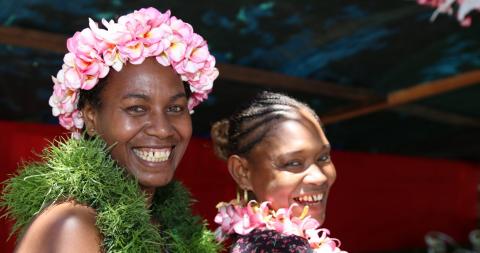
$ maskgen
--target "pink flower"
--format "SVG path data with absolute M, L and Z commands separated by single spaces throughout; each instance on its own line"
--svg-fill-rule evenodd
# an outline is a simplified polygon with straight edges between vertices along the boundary
M 75 89 L 71 89 L 65 86 L 56 79 L 57 78 L 52 77 L 54 84 L 54 91 L 49 100 L 49 104 L 52 108 L 52 114 L 55 116 L 59 116 L 60 114 L 71 113 L 75 110 L 78 99 L 78 94 Z
M 244 235 L 249 233 L 253 230 L 257 228 L 264 227 L 266 222 L 269 219 L 264 217 L 265 208 L 266 204 L 260 206 L 254 201 L 248 203 L 246 208 L 243 208 L 238 205 L 230 203 L 219 203 L 217 207 L 219 211 L 214 220 L 216 224 L 220 224 L 220 226 L 215 232 L 218 241 L 222 241 L 230 234 L 236 233 L 239 234 Z
M 179 62 L 184 59 L 188 44 L 190 43 L 194 34 L 193 29 L 190 24 L 186 23 L 179 19 L 175 17 L 171 17 L 170 22 L 170 26 L 172 30 L 172 34 L 170 37 L 171 45 L 167 50 L 166 48 L 166 53 L 170 59 L 174 62 Z
M 82 85 L 82 75 L 73 67 L 71 67 L 65 64 L 63 64 L 61 69 L 57 74 L 57 78 L 61 84 L 62 83 L 65 87 L 67 87 L 71 89 L 78 89 L 83 86 Z
M 102 19 L 102 24 L 108 29 L 103 29 L 99 28 L 97 23 L 90 19 L 89 20 L 89 24 L 90 28 L 97 39 L 105 43 L 107 48 L 113 46 L 111 45 L 123 44 L 132 39 L 131 35 L 129 33 L 124 26 L 118 24 L 111 20 L 107 22 L 106 20 Z
M 104 28 L 100 28 L 97 23 L 89 18 L 89 27 L 77 32 L 67 40 L 68 53 L 64 57 L 64 64 L 54 80 L 54 92 L 49 100 L 54 115 L 59 116 L 61 125 L 76 133 L 80 133 L 79 126 L 83 126 L 80 113 L 76 113 L 79 89 L 90 90 L 103 78 L 109 73 L 111 67 L 119 72 L 125 63 L 140 64 L 148 57 L 154 57 L 163 66 L 172 66 L 180 76 L 182 80 L 188 82 L 193 93 L 188 105 L 190 110 L 206 98 L 211 91 L 214 79 L 218 77 L 218 70 L 214 67 L 215 61 L 213 57 L 209 52 L 206 43 L 201 36 L 193 32 L 191 25 L 171 15 L 169 10 L 163 14 L 151 6 L 120 17 L 117 22 L 102 20 Z M 239 221 L 243 220 L 245 224 L 249 224 L 249 219 L 236 219 L 236 227 L 241 227 Z
M 457 16 L 456 14 L 458 20 L 462 26 L 471 26 L 471 18 L 466 16 L 472 11 L 475 10 L 480 10 L 480 0 L 417 0 L 417 4 L 418 3 L 422 5 L 427 5 L 436 8 L 435 12 L 432 14 L 431 21 L 435 20 L 439 14 L 445 14 L 452 15 L 457 8 Z
M 121 54 L 126 56 L 132 64 L 140 64 L 145 60 L 146 56 L 143 43 L 138 40 L 134 40 L 129 42 L 124 45 L 118 47 L 119 51 Z
M 147 33 L 146 33 L 144 39 L 143 37 L 143 42 L 147 51 L 148 56 L 156 56 L 163 52 L 171 46 L 172 30 L 167 24 L 162 24 L 158 27 L 156 27 Z
M 205 62 L 203 62 L 204 65 L 202 69 L 194 73 L 188 73 L 183 74 L 189 82 L 193 87 L 192 92 L 199 91 L 207 90 L 211 89 L 213 82 L 218 76 L 218 69 L 214 68 L 215 63 L 215 59 L 213 56 L 209 56 Z
M 67 47 L 69 52 L 74 54 L 76 58 L 82 59 L 86 61 L 89 61 L 93 59 L 101 59 L 99 51 L 104 47 L 104 43 L 103 43 L 97 39 L 91 29 L 85 28 L 80 32 L 76 32 L 73 37 L 69 38 L 67 41 Z
M 329 237 L 330 231 L 324 228 L 319 228 L 319 222 L 307 215 L 308 208 L 305 208 L 300 218 L 293 215 L 293 209 L 298 205 L 294 204 L 288 208 L 281 208 L 276 211 L 270 209 L 269 202 L 264 202 L 259 205 L 256 201 L 251 201 L 247 204 L 243 205 L 234 200 L 229 203 L 220 202 L 217 206 L 219 212 L 215 218 L 214 222 L 220 225 L 215 232 L 216 239 L 221 242 L 232 234 L 246 235 L 255 229 L 269 230 L 273 230 L 286 235 L 296 235 L 307 239 L 314 252 L 333 253 L 347 253 L 339 248 L 340 242 L 336 239 Z
M 178 19 L 174 16 L 170 18 L 169 22 L 174 34 L 180 38 L 188 44 L 189 44 L 191 39 L 194 34 L 193 29 L 191 25 L 182 21 L 181 19 Z
M 148 24 L 153 27 L 157 27 L 169 21 L 171 14 L 170 10 L 168 10 L 164 13 L 163 14 L 156 9 L 152 7 L 148 7 L 150 8 L 143 8 L 139 10 L 134 12 L 135 13 L 144 17 L 147 23 Z
M 62 114 L 59 116 L 60 124 L 64 127 L 69 130 L 73 128 L 80 129 L 82 128 L 84 123 L 83 120 L 81 113 L 79 110 L 75 110 L 74 112 L 70 113 Z
M 458 1 L 459 5 L 459 8 L 457 14 L 457 18 L 460 22 L 462 26 L 470 26 L 471 24 L 471 17 L 467 17 L 467 16 L 471 11 L 476 10 L 480 10 L 480 0 L 461 0 L 463 1 Z
M 106 66 L 110 66 L 118 72 L 119 71 L 123 68 L 123 64 L 127 61 L 127 58 L 122 54 L 120 54 L 116 46 L 112 46 L 112 47 L 108 49 L 103 52 L 103 56 L 105 63 Z
M 185 50 L 184 57 L 181 62 L 174 65 L 175 70 L 181 75 L 186 73 L 193 74 L 203 68 L 206 64 L 210 55 L 206 43 L 201 36 L 197 35 L 193 35 L 192 40 Z
M 171 61 L 176 62 L 183 60 L 186 51 L 187 45 L 186 43 L 177 37 L 174 37 L 171 42 L 171 45 L 165 50 L 166 54 Z
M 330 239 L 324 241 L 318 248 L 316 248 L 314 252 L 319 253 L 347 253 L 347 252 L 340 249 L 340 244 L 336 239 L 332 239 L 328 238 Z
M 77 32 L 74 36 L 67 41 L 67 46 L 70 52 L 66 54 L 64 58 L 63 75 L 64 78 L 58 77 L 61 82 L 65 82 L 66 85 L 73 88 L 91 89 L 97 83 L 99 78 L 103 78 L 108 74 L 109 70 L 108 66 L 104 62 L 97 49 L 104 49 L 105 44 L 99 43 L 91 30 L 87 28 L 80 33 Z

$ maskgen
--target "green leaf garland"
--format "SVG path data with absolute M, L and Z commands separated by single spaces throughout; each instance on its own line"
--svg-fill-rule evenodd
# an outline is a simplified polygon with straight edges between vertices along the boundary
M 110 157 L 105 143 L 99 138 L 87 139 L 83 138 L 78 139 L 69 138 L 55 141 L 43 151 L 42 158 L 43 162 L 36 162 L 24 164 L 18 175 L 9 179 L 5 182 L 0 207 L 5 210 L 5 216 L 15 220 L 13 233 L 17 231 L 25 232 L 33 218 L 50 205 L 72 199 L 81 204 L 90 206 L 96 210 L 97 214 L 96 225 L 104 238 L 102 246 L 105 252 L 160 252 L 199 253 L 216 252 L 220 251 L 220 245 L 216 243 L 212 232 L 207 229 L 205 223 L 200 217 L 191 215 L 191 195 L 179 182 L 174 181 L 163 187 L 157 189 L 152 204 L 152 210 L 146 209 L 146 198 L 135 179 L 127 175 Z M 159 222 L 159 226 L 154 225 L 150 221 L 152 217 Z

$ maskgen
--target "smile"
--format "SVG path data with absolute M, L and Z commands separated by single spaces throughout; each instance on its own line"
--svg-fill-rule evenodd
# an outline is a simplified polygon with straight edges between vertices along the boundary
M 136 156 L 145 161 L 152 162 L 162 162 L 168 160 L 170 156 L 172 148 L 164 148 L 160 149 L 148 148 L 137 148 L 133 149 L 133 151 L 136 155 Z
M 323 200 L 324 196 L 323 192 L 319 194 L 304 195 L 299 197 L 294 197 L 293 199 L 297 202 L 302 205 L 311 205 L 318 204 Z

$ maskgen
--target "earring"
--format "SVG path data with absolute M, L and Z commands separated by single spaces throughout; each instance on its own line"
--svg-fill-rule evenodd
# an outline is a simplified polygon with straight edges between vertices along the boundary
M 237 195 L 236 197 L 237 203 L 241 203 L 245 204 L 248 203 L 249 199 L 248 198 L 248 190 L 239 188 L 237 188 L 236 195 Z M 241 195 L 240 191 L 243 191 L 243 198 L 242 200 Z

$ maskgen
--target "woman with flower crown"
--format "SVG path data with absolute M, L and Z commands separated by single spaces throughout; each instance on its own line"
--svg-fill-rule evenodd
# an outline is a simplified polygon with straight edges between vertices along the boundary
M 218 74 L 214 57 L 210 54 L 205 40 L 194 32 L 190 25 L 171 15 L 169 11 L 162 13 L 151 7 L 122 16 L 116 21 L 102 20 L 103 29 L 91 19 L 88 27 L 67 40 L 68 53 L 64 57 L 63 67 L 53 79 L 53 93 L 49 101 L 54 116 L 59 116 L 60 124 L 72 132 L 72 138 L 57 140 L 43 152 L 42 162 L 25 164 L 18 174 L 6 182 L 3 192 L 1 206 L 5 209 L 7 216 L 15 220 L 14 230 L 20 231 L 17 252 L 218 252 L 219 245 L 200 218 L 190 214 L 190 195 L 179 182 L 172 181 L 173 174 L 184 153 L 192 133 L 190 113 L 194 107 L 207 97 Z
M 328 193 L 336 177 L 336 171 L 330 157 L 330 145 L 321 126 L 319 118 L 311 108 L 286 95 L 268 92 L 262 92 L 249 103 L 228 118 L 217 122 L 213 125 L 211 133 L 216 153 L 219 157 L 227 161 L 228 170 L 243 194 L 237 194 L 237 199 L 226 203 L 219 203 L 215 222 L 220 225 L 216 231 L 217 240 L 233 239 L 230 251 L 235 253 L 250 252 L 344 252 L 339 249 L 339 240 L 329 237 L 329 230 L 320 227 L 324 220 Z M 248 201 L 250 195 L 254 200 Z M 244 195 L 242 201 L 240 195 Z

